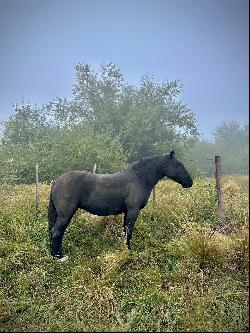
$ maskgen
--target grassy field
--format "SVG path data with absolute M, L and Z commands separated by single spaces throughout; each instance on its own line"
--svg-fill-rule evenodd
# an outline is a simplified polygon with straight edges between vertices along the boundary
M 132 241 L 132 249 L 129 253 L 124 244 L 121 220 L 121 216 L 104 218 L 91 215 L 82 211 L 78 211 L 64 237 L 64 253 L 69 254 L 70 260 L 64 263 L 54 261 L 49 255 L 47 227 L 47 206 L 50 187 L 45 184 L 40 186 L 41 198 L 39 218 L 35 219 L 35 187 L 26 185 L 10 186 L 4 185 L 0 186 L 0 262 L 1 278 L 0 301 L 0 331 L 94 331 L 143 332 L 147 331 L 162 332 L 170 331 L 233 332 L 248 331 L 248 177 L 235 177 L 223 177 L 223 191 L 228 227 L 223 229 L 220 225 L 217 210 L 214 179 L 197 179 L 191 189 L 183 189 L 177 184 L 170 181 L 161 181 L 156 187 L 156 208 L 151 199 L 138 218 Z

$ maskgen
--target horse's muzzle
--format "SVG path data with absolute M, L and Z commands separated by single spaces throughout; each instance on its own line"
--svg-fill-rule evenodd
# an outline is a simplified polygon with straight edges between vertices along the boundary
M 187 181 L 182 184 L 182 187 L 185 188 L 189 188 L 193 186 L 193 180 L 191 179 Z

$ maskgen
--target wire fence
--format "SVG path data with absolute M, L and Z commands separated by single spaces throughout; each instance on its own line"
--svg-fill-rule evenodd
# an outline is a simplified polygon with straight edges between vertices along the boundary
M 188 160 L 189 164 L 187 168 L 190 172 L 193 178 L 201 178 L 214 177 L 215 171 L 215 158 L 207 158 L 205 159 L 192 159 Z M 38 163 L 36 163 L 33 168 L 33 176 L 31 169 L 29 176 L 16 176 L 15 174 L 1 173 L 0 169 L 0 184 L 25 184 L 29 183 L 31 184 L 35 182 L 37 176 L 38 168 Z M 235 161 L 234 166 L 230 167 L 226 166 L 221 163 L 222 175 L 249 175 L 249 165 L 245 164 L 239 164 Z M 56 176 L 51 173 L 47 178 L 41 170 L 41 166 L 39 166 L 40 170 L 39 171 L 39 179 L 44 183 L 50 183 Z M 97 166 L 96 162 L 93 166 L 93 170 L 90 171 L 96 174 Z M 41 173 L 43 173 L 43 175 L 41 178 Z
M 203 177 L 213 177 L 215 172 L 215 158 L 207 158 L 203 160 L 192 159 L 188 161 L 191 162 L 191 167 L 193 167 L 194 171 L 194 176 Z M 224 163 L 221 164 L 222 174 L 225 175 L 249 175 L 249 164 L 240 164 L 239 165 L 237 161 L 234 161 L 234 163 L 229 165 L 227 163 L 223 164 Z M 205 166 L 203 165 L 206 164 Z
M 197 169 L 197 163 L 199 166 L 201 161 L 197 160 L 188 160 L 195 164 L 196 170 L 198 170 L 199 178 L 207 178 L 212 176 L 215 177 L 215 184 L 217 197 L 218 211 L 222 224 L 226 225 L 227 221 L 225 215 L 223 200 L 221 183 L 222 169 L 221 156 L 216 156 L 213 158 L 208 158 L 205 160 L 208 164 L 206 168 L 202 170 Z M 35 182 L 35 198 L 36 216 L 38 219 L 40 197 L 39 192 L 39 166 L 36 162 L 34 169 L 34 180 L 33 185 Z M 18 185 L 19 184 L 25 183 L 24 179 L 19 177 L 3 176 L 0 175 L 0 184 L 10 184 L 10 183 Z M 153 188 L 152 197 L 153 203 L 153 207 L 157 206 L 156 205 L 156 195 L 155 188 Z M 244 174 L 249 174 L 249 165 L 243 165 L 241 166 L 244 170 Z M 96 174 L 96 170 L 97 166 L 95 162 L 92 172 Z M 42 183 L 48 183 L 48 184 L 52 181 L 50 180 Z M 239 166 L 237 166 L 237 170 L 239 170 Z

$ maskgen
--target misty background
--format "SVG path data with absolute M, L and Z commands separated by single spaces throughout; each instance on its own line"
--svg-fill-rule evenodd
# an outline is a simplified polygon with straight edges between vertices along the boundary
M 9 181 L 30 182 L 34 181 L 34 164 L 39 163 L 41 181 L 49 180 L 67 170 L 86 169 L 91 171 L 95 162 L 98 172 L 115 172 L 125 167 L 129 163 L 146 156 L 167 153 L 172 149 L 176 150 L 178 158 L 183 160 L 194 176 L 211 176 L 214 172 L 214 155 L 222 155 L 223 174 L 248 174 L 249 166 L 248 85 L 249 79 L 249 32 L 248 0 L 185 0 L 94 1 L 0 0 L 0 108 L 1 130 L 0 161 L 1 178 Z

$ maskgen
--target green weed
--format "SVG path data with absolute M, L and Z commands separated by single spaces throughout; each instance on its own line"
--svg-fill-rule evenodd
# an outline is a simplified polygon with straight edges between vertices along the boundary
M 63 263 L 55 262 L 49 254 L 47 224 L 47 208 L 50 186 L 45 184 L 40 184 L 40 199 L 38 220 L 35 209 L 35 187 L 30 185 L 5 185 L 0 188 L 0 284 L 0 331 L 26 331 L 127 332 L 226 331 L 248 331 L 248 287 L 249 255 L 248 210 L 248 177 L 223 177 L 223 197 L 230 231 L 225 233 L 221 227 L 217 209 L 214 179 L 197 179 L 191 189 L 183 189 L 177 184 L 170 181 L 161 181 L 156 188 L 156 203 L 151 199 L 138 218 L 132 240 L 132 250 L 128 251 L 124 243 L 121 216 L 98 217 L 79 210 L 66 231 L 63 244 L 64 252 L 70 255 L 70 261 Z

